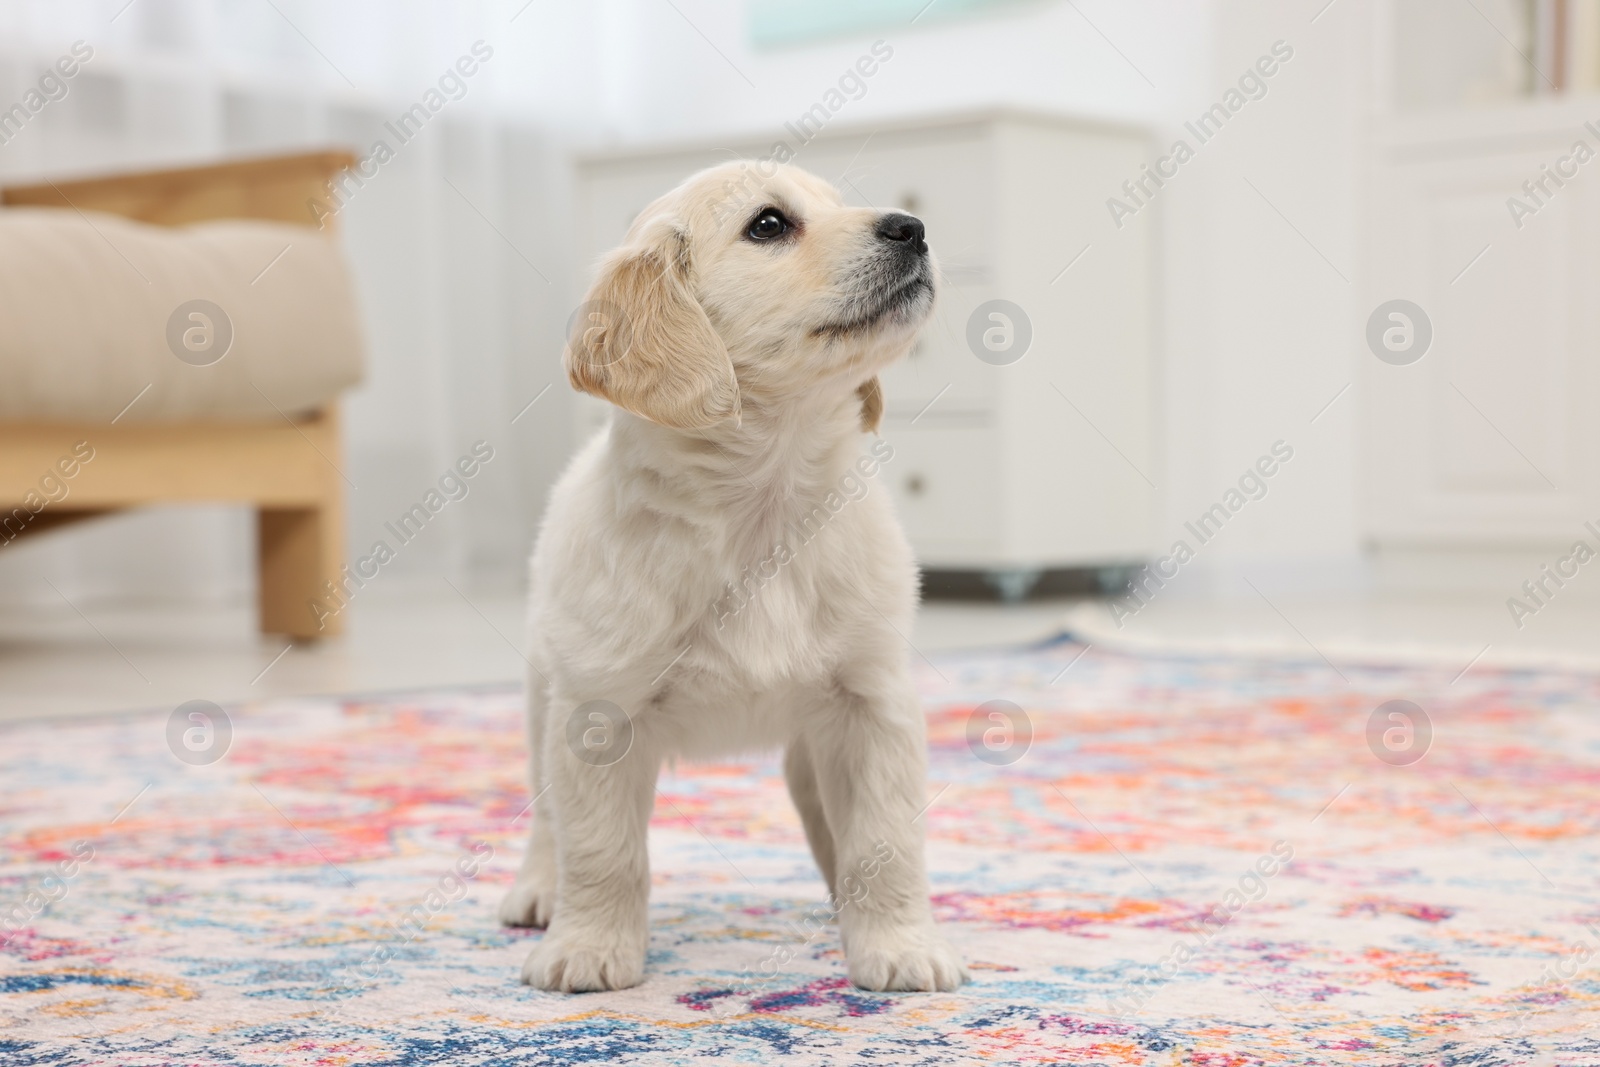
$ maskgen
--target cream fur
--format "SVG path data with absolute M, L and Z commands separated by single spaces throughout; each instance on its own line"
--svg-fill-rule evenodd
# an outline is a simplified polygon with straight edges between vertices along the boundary
M 522 969 L 526 983 L 564 991 L 623 988 L 644 979 L 649 881 L 646 834 L 662 760 L 712 758 L 783 746 L 790 790 L 834 900 L 852 982 L 869 989 L 949 990 L 967 979 L 960 959 L 935 929 L 928 900 L 919 814 L 925 802 L 925 722 L 909 676 L 907 647 L 918 581 L 911 553 L 881 486 L 832 513 L 826 503 L 850 478 L 882 406 L 875 373 L 907 351 L 933 303 L 931 258 L 902 290 L 896 273 L 912 253 L 874 232 L 880 212 L 845 206 L 831 185 L 789 166 L 751 183 L 752 163 L 703 171 L 641 213 L 624 246 L 605 261 L 566 356 L 573 383 L 617 403 L 609 428 L 584 447 L 553 491 L 532 563 L 529 717 L 535 814 L 525 862 L 499 913 L 507 924 L 549 926 Z M 611 700 L 632 720 L 633 747 L 615 764 L 591 767 L 568 746 L 568 722 L 580 704 Z M 751 566 L 771 558 L 781 542 L 790 552 L 735 615 L 714 606 Z M 780 243 L 748 240 L 750 220 L 765 206 L 779 207 L 798 227 Z M 790 532 L 822 507 L 829 516 L 819 534 L 802 544 Z

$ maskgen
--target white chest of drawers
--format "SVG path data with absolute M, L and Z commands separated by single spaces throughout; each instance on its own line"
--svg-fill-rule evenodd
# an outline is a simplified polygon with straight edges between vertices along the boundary
M 790 130 L 780 135 L 797 153 L 793 162 L 837 183 L 849 202 L 906 209 L 922 218 L 944 276 L 940 301 L 912 356 L 882 376 L 887 408 L 882 432 L 896 450 L 883 475 L 924 568 L 987 571 L 1014 595 L 1046 568 L 1114 568 L 1146 558 L 1153 546 L 1156 464 L 1151 273 L 1153 204 L 1115 226 L 1106 203 L 1155 156 L 1141 131 L 1027 113 L 990 113 L 823 131 L 802 146 Z M 590 155 L 578 164 L 578 248 L 590 263 L 615 246 L 640 208 L 696 170 L 733 157 L 769 157 L 774 139 L 750 139 Z M 969 321 L 981 304 L 1002 299 L 1020 308 L 1033 337 L 1024 356 L 1004 366 L 979 359 L 969 341 Z M 590 433 L 605 406 L 581 397 L 580 433 Z M 979 329 L 1012 327 L 1013 345 L 1024 326 L 980 315 Z

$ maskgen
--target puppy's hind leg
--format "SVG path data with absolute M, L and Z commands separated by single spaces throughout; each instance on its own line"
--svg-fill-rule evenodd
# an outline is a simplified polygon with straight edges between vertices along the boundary
M 832 832 L 827 823 L 821 799 L 817 777 L 810 751 L 804 738 L 798 736 L 790 744 L 785 755 L 784 769 L 790 795 L 800 816 L 808 843 L 831 896 L 838 894 L 835 879 L 835 845 Z
M 525 855 L 514 883 L 498 907 L 501 924 L 512 926 L 546 927 L 553 916 L 558 872 L 552 807 L 548 793 L 549 779 L 544 766 L 543 747 L 548 701 L 547 683 L 537 673 L 530 671 L 528 682 L 528 737 L 530 752 L 530 781 L 534 799 L 526 815 L 531 824 Z

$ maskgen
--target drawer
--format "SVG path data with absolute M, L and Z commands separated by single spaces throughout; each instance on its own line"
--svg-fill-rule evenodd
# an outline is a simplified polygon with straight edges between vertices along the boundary
M 926 408 L 930 416 L 954 413 L 986 413 L 994 409 L 1001 376 L 1014 370 L 1010 367 L 990 365 L 978 359 L 967 343 L 967 323 L 979 306 L 993 295 L 987 286 L 946 285 L 941 289 L 935 308 L 909 355 L 881 374 L 887 411 L 892 415 L 915 416 Z
M 927 226 L 927 240 L 950 278 L 977 282 L 987 278 L 993 250 L 995 184 L 992 171 L 992 142 L 978 131 L 941 134 L 927 132 L 822 138 L 802 148 L 793 162 L 838 185 L 847 203 L 870 206 L 883 210 L 898 208 L 918 216 Z
M 895 451 L 878 476 L 889 490 L 917 556 L 925 565 L 977 565 L 997 551 L 1001 526 L 1001 488 L 998 476 L 999 438 L 993 427 L 981 422 L 931 423 L 928 416 L 912 426 L 890 420 L 883 428 L 883 437 Z

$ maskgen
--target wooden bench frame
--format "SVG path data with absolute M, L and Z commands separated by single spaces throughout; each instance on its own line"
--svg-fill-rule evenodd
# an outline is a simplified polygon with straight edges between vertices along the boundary
M 340 589 L 344 556 L 344 489 L 337 404 L 330 404 L 310 416 L 273 422 L 113 423 L 109 412 L 105 421 L 73 423 L 0 422 L 0 523 L 0 545 L 80 520 L 145 505 L 185 502 L 246 503 L 257 511 L 260 629 L 308 641 L 342 632 L 342 613 L 320 618 L 311 601 L 333 604 L 326 583 Z M 348 152 L 330 151 L 197 167 L 0 189 L 0 203 L 109 212 L 152 224 L 179 225 L 216 219 L 246 218 L 314 225 L 309 201 L 326 199 L 329 183 L 355 162 Z M 67 479 L 56 466 L 84 441 L 95 453 Z M 40 482 L 54 472 L 66 495 L 52 482 L 47 496 Z M 48 501 L 36 513 L 23 502 Z

